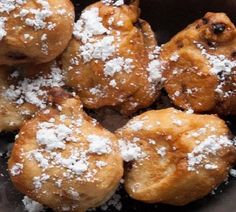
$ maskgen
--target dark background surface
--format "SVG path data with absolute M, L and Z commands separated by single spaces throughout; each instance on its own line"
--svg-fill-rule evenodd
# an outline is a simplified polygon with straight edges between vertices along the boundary
M 195 20 L 203 16 L 207 11 L 216 12 L 225 12 L 236 24 L 236 0 L 141 0 L 141 6 L 142 12 L 141 17 L 149 22 L 156 33 L 159 44 L 166 43 L 174 34 L 183 29 L 189 24 Z M 181 207 L 176 207 L 164 205 L 148 205 L 129 199 L 123 190 L 121 189 L 120 193 L 122 197 L 122 204 L 123 206 L 122 211 L 126 212 L 138 211 L 142 212 L 145 211 L 150 212 L 154 211 L 163 212 L 169 211 L 182 212 L 236 212 L 236 179 L 229 179 L 229 183 L 224 184 L 217 190 L 215 195 L 211 195 L 201 200 L 195 202 L 187 206 Z M 9 180 L 6 169 L 6 154 L 4 154 L 0 161 L 0 212 L 19 212 L 23 211 L 21 201 L 23 196 L 17 192 L 12 186 Z M 0 134 L 0 150 L 6 149 L 6 145 L 9 141 L 13 141 L 14 135 L 12 134 Z M 84 7 L 94 1 L 86 0 L 74 0 L 78 16 Z M 91 114 L 97 117 L 106 127 L 110 122 L 105 119 L 109 118 L 109 114 L 104 116 L 99 112 Z M 234 117 L 226 118 L 233 132 L 236 133 L 236 118 Z M 116 211 L 111 206 L 107 211 Z M 120 117 L 116 117 L 117 122 Z

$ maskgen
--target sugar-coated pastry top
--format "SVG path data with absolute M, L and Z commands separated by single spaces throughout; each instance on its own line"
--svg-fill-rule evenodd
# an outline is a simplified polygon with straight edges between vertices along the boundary
M 62 57 L 63 70 L 65 71 L 66 82 L 68 86 L 73 87 L 77 92 L 84 106 L 92 109 L 107 106 L 114 106 L 124 114 L 130 114 L 141 108 L 149 106 L 159 95 L 159 87 L 161 80 L 160 74 L 156 68 L 162 66 L 158 60 L 157 61 L 159 50 L 156 46 L 156 42 L 155 37 L 148 23 L 143 20 L 139 19 L 139 8 L 133 4 L 129 5 L 120 4 L 116 7 L 115 5 L 123 1 L 117 1 L 111 5 L 110 1 L 102 1 L 91 5 L 84 10 L 75 25 L 73 33 L 74 37 Z
M 57 211 L 84 211 L 89 208 L 98 206 L 110 198 L 115 191 L 123 174 L 123 163 L 118 149 L 117 140 L 115 136 L 103 128 L 94 120 L 89 117 L 83 112 L 81 104 L 79 100 L 68 96 L 69 95 L 59 91 L 54 94 L 55 107 L 45 110 L 30 121 L 25 123 L 16 139 L 9 162 L 9 171 L 14 185 L 23 193 L 29 197 Z
M 123 159 L 128 162 L 125 175 L 125 189 L 132 198 L 149 203 L 165 203 L 175 205 L 184 205 L 201 198 L 207 195 L 227 178 L 229 170 L 236 161 L 236 147 L 229 130 L 223 120 L 214 115 L 198 115 L 187 113 L 172 108 L 154 111 L 149 111 L 138 116 L 132 119 L 122 128 L 117 131 L 117 136 L 120 137 L 119 143 Z
M 63 52 L 71 38 L 74 20 L 74 8 L 70 0 L 1 0 L 0 3 L 0 65 L 5 64 L 10 65 L 24 63 L 43 63 L 48 62 L 54 59 Z
M 175 105 L 184 109 L 188 109 L 190 108 L 197 112 L 215 112 L 227 115 L 232 114 L 236 114 L 236 80 L 235 76 L 236 64 L 235 57 L 236 47 L 236 30 L 234 25 L 224 13 L 207 13 L 203 18 L 196 21 L 171 39 L 168 43 L 163 46 L 161 56 L 165 61 L 166 67 L 166 71 L 164 71 L 164 77 L 166 78 L 165 89 Z

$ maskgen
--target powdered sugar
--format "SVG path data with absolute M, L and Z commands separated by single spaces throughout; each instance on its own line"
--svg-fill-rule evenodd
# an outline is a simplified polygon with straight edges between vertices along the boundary
M 25 24 L 32 27 L 36 30 L 44 29 L 46 28 L 50 30 L 51 30 L 55 27 L 55 23 L 54 23 L 47 21 L 46 20 L 53 14 L 50 8 L 50 6 L 47 0 L 36 0 L 36 1 L 40 6 L 41 4 L 41 9 L 35 9 L 31 8 L 27 10 L 24 10 L 24 13 L 22 13 L 22 10 L 20 14 L 21 18 L 25 17 Z M 26 17 L 28 15 L 32 15 L 35 17 L 33 18 L 29 17 L 31 18 Z
M 211 73 L 218 75 L 220 72 L 230 73 L 235 66 L 236 68 L 236 61 L 232 61 L 228 59 L 223 55 L 212 55 L 208 53 L 207 53 L 206 49 L 202 45 L 195 42 L 194 42 L 199 49 L 201 50 L 201 54 L 207 58 L 209 62 L 209 64 L 213 67 L 210 69 Z
M 96 161 L 96 166 L 100 168 L 104 167 L 108 165 L 109 164 L 103 161 Z
M 53 14 L 52 12 L 49 4 L 47 0 L 36 0 L 37 4 L 42 8 L 36 8 L 38 9 L 33 8 L 29 8 L 27 9 L 21 8 L 19 14 L 16 14 L 15 17 L 20 17 L 24 22 L 27 26 L 31 26 L 32 27 L 36 30 L 44 29 L 46 28 L 50 30 L 54 28 L 56 24 L 46 20 Z M 10 0 L 12 1 L 1 0 L 0 3 L 0 13 L 2 13 L 7 12 L 8 14 L 17 8 L 19 8 L 24 4 L 28 2 L 25 0 Z
M 159 57 L 161 49 L 158 45 L 153 52 L 149 54 L 149 57 L 150 61 L 148 65 L 147 70 L 149 74 L 148 80 L 150 80 L 148 81 L 156 84 L 162 81 L 162 75 L 164 68 L 164 62 L 159 59 Z
M 0 13 L 6 13 L 8 14 L 14 10 L 18 7 L 19 7 L 27 2 L 26 0 L 0 0 Z M 7 31 L 5 29 L 5 25 L 8 20 L 8 18 L 3 16 L 0 16 L 0 41 L 7 35 Z
M 110 31 L 104 27 L 102 23 L 102 19 L 103 18 L 99 17 L 99 9 L 97 8 L 92 8 L 88 10 L 85 10 L 81 15 L 80 19 L 75 23 L 74 28 L 73 34 L 76 39 L 80 39 L 84 44 L 88 42 L 93 36 L 97 35 L 101 35 Z
M 234 169 L 230 169 L 230 176 L 235 177 L 236 177 L 236 170 Z
M 118 6 L 120 6 L 124 5 L 124 0 L 102 0 L 102 4 L 103 3 L 107 5 Z
M 121 140 L 123 139 L 119 140 L 119 145 L 121 154 L 124 161 L 128 162 L 133 160 L 137 160 L 137 159 L 145 157 L 146 155 L 139 146 L 135 143 L 131 141 Z
M 81 46 L 80 49 L 80 53 L 84 61 L 84 62 L 88 62 L 92 60 L 93 59 L 100 59 L 104 61 L 108 59 L 115 51 L 115 48 L 113 44 L 114 40 L 114 37 L 112 36 L 107 36 L 93 43 L 91 42 L 86 43 L 86 44 Z
M 97 85 L 96 87 L 92 88 L 89 90 L 91 94 L 99 96 L 99 95 L 103 95 L 101 94 L 103 93 L 101 89 L 102 89 L 101 86 Z
M 17 85 L 10 85 L 8 89 L 6 90 L 4 94 L 7 99 L 11 101 L 13 101 L 17 104 L 21 105 L 27 102 L 33 104 L 42 109 L 46 108 L 47 102 L 47 89 L 50 88 L 56 87 L 60 87 L 64 85 L 62 72 L 61 69 L 60 69 L 53 65 L 51 68 L 51 73 L 45 76 L 40 76 L 36 79 L 32 79 L 26 78 L 20 81 L 19 81 Z
M 210 66 L 211 66 L 210 71 L 212 74 L 217 75 L 218 79 L 219 79 L 219 83 L 216 89 L 215 90 L 218 94 L 224 97 L 228 97 L 234 94 L 235 93 L 234 89 L 233 91 L 229 90 L 230 91 L 224 91 L 223 87 L 225 84 L 225 82 L 226 78 L 232 74 L 232 70 L 236 67 L 236 61 L 232 61 L 226 57 L 227 56 L 221 54 L 219 55 L 213 55 L 208 53 L 204 47 L 204 46 L 198 43 L 194 42 L 199 49 L 201 50 L 201 54 L 206 57 L 208 61 Z
M 127 126 L 134 131 L 138 131 L 142 129 L 144 126 L 144 122 L 142 121 L 131 121 Z
M 49 179 L 50 179 L 50 176 L 44 173 L 42 175 L 34 177 L 33 180 L 33 184 L 36 190 L 37 189 L 41 189 L 41 188 L 45 182 Z
M 37 151 L 33 151 L 31 154 L 38 163 L 41 168 L 45 169 L 49 167 L 49 163 L 48 159 L 45 158 L 42 153 L 36 150 Z
M 231 61 L 227 59 L 226 58 L 224 55 L 219 55 L 217 56 L 213 55 L 209 55 L 208 53 L 208 57 L 207 57 L 210 63 L 213 67 L 211 68 L 211 72 L 215 74 L 218 74 L 223 71 L 223 72 L 230 73 L 232 70 L 232 68 L 236 67 L 236 63 L 235 61 Z
M 0 0 L 0 13 L 8 13 L 8 14 L 12 11 L 16 9 L 18 7 L 26 3 L 28 1 L 26 0 Z
M 10 172 L 12 177 L 13 176 L 16 176 L 21 174 L 23 169 L 23 164 L 18 163 L 14 164 L 15 165 L 11 168 Z
M 214 164 L 206 164 L 205 163 L 204 168 L 208 170 L 213 170 L 218 168 L 218 166 Z
M 175 62 L 177 62 L 180 56 L 179 57 L 178 52 L 177 54 L 176 52 L 172 54 L 170 58 L 170 61 Z
M 35 201 L 33 201 L 33 200 L 26 196 L 24 196 L 24 199 L 22 201 L 25 207 L 25 210 L 29 212 L 43 212 L 45 211 L 43 205 L 42 205 L 39 203 Z
M 210 164 L 204 161 L 206 160 L 208 155 L 216 155 L 218 151 L 224 148 L 228 147 L 232 147 L 234 146 L 234 142 L 227 137 L 225 136 L 217 136 L 213 135 L 211 136 L 210 136 L 203 141 L 197 146 L 195 147 L 191 153 L 188 153 L 188 170 L 191 171 L 195 171 L 195 166 L 199 166 L 208 164 L 207 166 L 208 168 L 214 166 L 214 164 Z
M 118 57 L 116 58 L 115 58 L 106 62 L 104 69 L 104 72 L 105 76 L 114 76 L 115 73 L 118 73 L 124 70 L 125 72 L 130 73 L 132 69 L 134 66 L 132 64 L 133 60 L 128 58 Z
M 158 155 L 161 155 L 159 156 L 163 157 L 167 154 L 166 150 L 167 152 L 167 148 L 165 147 L 161 147 L 156 149 Z
M 62 157 L 61 154 L 56 154 L 55 159 L 56 164 L 60 167 L 61 166 L 66 168 L 70 170 L 75 174 L 79 176 L 81 175 L 88 170 L 89 166 L 87 155 L 87 152 L 85 151 L 80 151 L 77 149 L 73 149 L 69 157 L 67 158 Z
M 175 118 L 172 119 L 173 124 L 177 125 L 178 126 L 182 126 L 183 124 L 184 123 L 180 120 Z
M 90 152 L 98 154 L 98 155 L 103 154 L 107 154 L 111 152 L 111 146 L 110 148 L 111 141 L 107 138 L 96 135 L 89 135 L 88 137 L 87 135 L 87 139 L 90 144 L 89 145 L 89 150 Z
M 5 24 L 7 20 L 8 19 L 4 17 L 0 17 L 0 42 L 3 38 L 4 37 L 8 34 L 7 33 L 5 30 Z
M 44 145 L 47 150 L 60 149 L 64 149 L 65 147 L 65 143 L 70 137 L 72 133 L 72 130 L 63 124 L 55 125 L 52 123 L 46 122 L 44 122 L 39 124 L 38 129 L 36 136 L 37 141 L 39 145 Z
M 147 71 L 149 72 L 149 76 L 148 80 L 151 82 L 160 81 L 162 77 L 162 65 L 160 61 L 158 60 L 154 60 L 150 62 L 148 66 Z
M 114 88 L 115 86 L 116 88 L 117 84 L 116 79 L 115 81 L 114 79 L 110 81 L 109 85 Z

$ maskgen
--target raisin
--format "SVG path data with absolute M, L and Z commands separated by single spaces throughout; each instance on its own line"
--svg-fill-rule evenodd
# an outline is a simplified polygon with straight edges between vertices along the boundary
M 216 46 L 216 42 L 213 42 L 209 40 L 207 40 L 207 45 L 212 48 L 215 48 Z
M 231 53 L 231 55 L 232 57 L 236 57 L 236 51 L 235 51 Z
M 212 27 L 214 34 L 218 35 L 219 34 L 223 33 L 224 32 L 226 28 L 225 24 L 221 23 L 214 23 L 216 24 L 212 24 Z
M 202 20 L 204 24 L 208 24 L 208 19 L 204 18 L 202 18 Z
M 28 57 L 27 56 L 21 53 L 15 52 L 9 52 L 7 55 L 7 57 L 13 60 L 24 60 Z
M 138 20 L 134 25 L 136 28 L 141 29 L 142 29 L 142 25 L 140 21 Z
M 124 3 L 127 5 L 129 5 L 133 3 L 135 1 L 133 0 L 124 0 Z
M 183 42 L 179 40 L 176 42 L 177 48 L 183 48 L 184 46 Z

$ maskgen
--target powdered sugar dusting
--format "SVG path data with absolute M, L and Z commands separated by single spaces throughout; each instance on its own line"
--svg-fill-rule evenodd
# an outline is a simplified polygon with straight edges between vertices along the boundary
M 198 44 L 196 44 L 199 49 L 201 49 L 201 54 L 207 58 L 209 62 L 209 64 L 213 67 L 210 69 L 211 73 L 218 75 L 220 72 L 224 72 L 229 74 L 236 65 L 236 61 L 232 61 L 228 59 L 223 55 L 212 55 L 208 53 L 207 52 L 203 45 L 196 43 Z
M 233 91 L 229 90 L 230 91 L 224 91 L 223 86 L 224 86 L 226 82 L 225 81 L 227 77 L 232 75 L 232 71 L 236 66 L 236 61 L 232 61 L 225 56 L 220 54 L 221 55 L 213 55 L 208 53 L 204 47 L 204 46 L 196 42 L 194 42 L 199 49 L 201 50 L 201 54 L 206 57 L 208 61 L 210 66 L 211 66 L 210 71 L 210 72 L 218 77 L 219 81 L 219 83 L 216 89 L 215 90 L 217 93 L 225 98 L 235 94 L 235 93 L 234 89 Z
M 115 58 L 106 62 L 105 66 L 104 71 L 105 76 L 114 76 L 115 73 L 119 73 L 120 72 L 123 70 L 128 73 L 133 72 L 131 71 L 134 66 L 132 64 L 133 60 L 128 58 L 118 57 L 116 58 Z
M 180 56 L 179 56 L 177 52 L 176 52 L 172 54 L 170 58 L 170 61 L 175 62 L 177 62 Z
M 236 169 L 230 169 L 230 176 L 231 176 L 236 178 Z
M 10 172 L 12 176 L 16 176 L 21 174 L 23 169 L 23 164 L 17 163 L 11 168 Z
M 25 103 L 29 103 L 35 105 L 40 108 L 43 109 L 47 106 L 47 99 L 48 91 L 47 89 L 55 87 L 60 87 L 64 85 L 63 79 L 64 79 L 61 69 L 60 69 L 54 65 L 51 68 L 51 73 L 45 76 L 40 76 L 35 79 L 32 79 L 26 78 L 18 82 L 17 85 L 10 85 L 8 89 L 6 90 L 4 94 L 7 99 L 14 102 L 19 105 L 21 105 Z
M 114 40 L 114 37 L 112 36 L 107 36 L 102 39 L 98 41 L 93 43 L 91 42 L 89 42 L 85 44 L 80 47 L 80 53 L 84 61 L 84 62 L 88 62 L 92 60 L 93 59 L 100 59 L 104 61 L 108 59 L 115 51 L 115 48 L 113 44 Z
M 44 122 L 39 124 L 38 129 L 36 136 L 38 144 L 40 145 L 44 145 L 47 150 L 60 149 L 64 149 L 65 147 L 65 142 L 69 139 L 72 134 L 72 130 L 65 125 L 62 124 L 56 125 L 52 123 Z
M 155 84 L 160 83 L 162 80 L 162 75 L 164 68 L 164 62 L 159 59 L 159 57 L 161 49 L 158 45 L 153 52 L 149 54 L 149 59 L 150 61 L 148 65 L 147 70 L 149 74 L 149 79 L 148 77 L 149 82 L 151 82 Z
M 8 34 L 7 33 L 5 30 L 5 25 L 7 18 L 3 17 L 0 17 L 0 42 L 3 38 L 4 37 Z
M 188 170 L 190 171 L 194 171 L 196 170 L 196 166 L 202 166 L 209 169 L 216 168 L 218 167 L 213 164 L 209 164 L 206 160 L 207 160 L 207 156 L 212 155 L 216 155 L 218 151 L 224 148 L 229 147 L 233 147 L 234 145 L 234 141 L 230 140 L 228 137 L 224 136 L 218 136 L 212 135 L 205 139 L 204 141 L 200 142 L 200 144 L 194 148 L 192 152 L 187 154 L 189 155 L 187 156 L 188 160 Z
M 32 27 L 36 30 L 44 29 L 46 28 L 50 30 L 51 30 L 55 27 L 55 23 L 45 21 L 51 16 L 52 16 L 52 12 L 50 8 L 50 6 L 47 0 L 36 0 L 36 2 L 43 8 L 39 9 L 34 9 L 30 8 L 30 9 L 24 11 L 24 13 L 20 12 L 20 17 L 22 18 L 26 17 L 25 20 L 25 24 Z M 33 15 L 34 17 L 35 18 L 30 18 L 26 16 L 28 15 Z
M 121 6 L 124 5 L 124 0 L 102 0 L 103 3 L 107 5 L 117 6 Z
M 144 158 L 146 155 L 146 153 L 142 151 L 142 149 L 133 141 L 127 141 L 123 139 L 122 139 L 120 140 L 119 141 L 119 145 L 121 154 L 124 161 L 128 162 L 134 160 L 141 159 L 139 158 Z
M 161 147 L 156 149 L 158 156 L 159 154 L 162 158 L 163 157 L 167 154 L 166 150 L 167 151 L 166 147 Z
M 25 210 L 28 212 L 43 212 L 45 211 L 44 206 L 39 203 L 35 201 L 33 201 L 33 200 L 26 196 L 24 196 L 24 199 L 22 201 L 25 207 Z
M 89 135 L 87 138 L 88 142 L 90 143 L 89 147 L 89 151 L 93 153 L 97 153 L 98 155 L 103 154 L 107 154 L 111 152 L 111 148 L 110 145 L 111 141 L 107 138 L 95 135 Z
M 126 126 L 128 127 L 134 131 L 138 131 L 142 129 L 144 126 L 144 122 L 142 121 L 132 121 Z
M 85 10 L 81 15 L 80 19 L 75 23 L 74 28 L 73 34 L 76 39 L 80 39 L 84 44 L 90 41 L 91 38 L 96 35 L 101 35 L 110 31 L 104 27 L 102 23 L 102 19 L 103 18 L 99 17 L 99 9 L 97 8 L 92 8 L 88 10 Z

